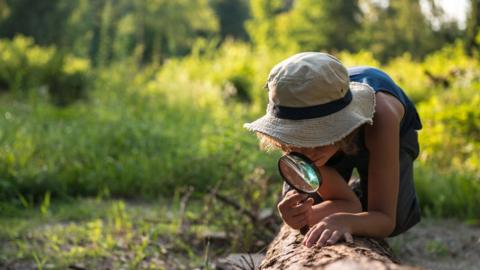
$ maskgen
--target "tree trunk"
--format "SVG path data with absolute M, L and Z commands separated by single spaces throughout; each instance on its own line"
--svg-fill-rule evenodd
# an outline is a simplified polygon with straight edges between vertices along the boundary
M 480 0 L 470 0 L 470 10 L 468 16 L 467 27 L 466 32 L 467 35 L 466 40 L 468 53 L 472 55 L 474 51 L 480 47 L 479 41 L 477 39 L 478 34 L 479 36 L 480 30 Z
M 280 231 L 267 250 L 266 256 L 259 268 L 260 270 L 281 269 L 285 270 L 310 269 L 326 269 L 330 270 L 341 269 L 353 269 L 357 270 L 370 269 L 419 269 L 399 265 L 397 260 L 394 257 L 388 245 L 385 241 L 371 238 L 355 237 L 353 244 L 341 242 L 331 246 L 308 248 L 302 245 L 303 235 L 285 225 L 284 224 Z

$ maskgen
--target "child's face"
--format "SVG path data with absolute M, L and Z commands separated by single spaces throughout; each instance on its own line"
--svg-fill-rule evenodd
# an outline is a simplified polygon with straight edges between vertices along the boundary
M 328 145 L 326 146 L 322 146 L 313 148 L 293 147 L 290 148 L 292 152 L 297 152 L 302 154 L 306 156 L 311 160 L 312 160 L 317 167 L 320 167 L 324 165 L 339 149 L 339 147 L 335 145 Z

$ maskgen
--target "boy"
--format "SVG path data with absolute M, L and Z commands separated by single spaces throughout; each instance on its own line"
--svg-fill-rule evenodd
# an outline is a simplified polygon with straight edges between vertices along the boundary
M 280 148 L 284 153 L 299 152 L 311 159 L 324 179 L 316 198 L 304 201 L 304 196 L 292 190 L 288 191 L 277 206 L 283 221 L 295 230 L 307 225 L 311 227 L 304 239 L 305 246 L 333 244 L 342 238 L 349 240 L 352 234 L 374 237 L 394 236 L 407 230 L 420 221 L 420 212 L 413 182 L 413 161 L 418 155 L 417 129 L 421 129 L 421 123 L 415 108 L 403 91 L 382 71 L 369 67 L 356 67 L 347 70 L 335 57 L 323 53 L 307 52 L 294 55 L 276 65 L 271 71 L 267 82 L 269 98 L 266 115 L 251 123 L 245 124 L 246 129 L 256 132 L 263 146 Z M 351 176 L 353 168 L 357 168 L 360 176 L 360 184 L 354 193 L 347 183 Z

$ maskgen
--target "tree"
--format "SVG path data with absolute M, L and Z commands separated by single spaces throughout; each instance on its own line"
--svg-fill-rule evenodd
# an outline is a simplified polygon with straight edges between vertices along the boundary
M 426 9 L 422 9 L 420 4 L 421 0 L 400 0 L 384 2 L 380 2 L 375 0 L 361 0 L 360 4 L 363 13 L 362 32 L 359 36 L 358 48 L 366 48 L 373 52 L 376 58 L 384 62 L 391 58 L 402 54 L 408 51 L 416 60 L 433 51 L 441 48 L 446 44 L 452 43 L 462 36 L 462 32 L 459 28 L 457 22 L 446 18 L 443 10 L 435 0 L 428 0 L 424 1 Z
M 249 33 L 251 37 L 257 45 L 266 45 L 272 48 L 278 48 L 298 50 L 320 50 L 324 51 L 343 50 L 348 50 L 352 49 L 355 41 L 355 36 L 359 29 L 360 25 L 361 14 L 358 5 L 358 0 L 340 0 L 336 1 L 322 0 L 298 0 L 294 1 L 268 0 L 251 0 L 250 5 L 253 18 L 247 24 Z
M 134 2 L 132 22 L 135 26 L 132 33 L 126 32 L 119 28 L 119 32 L 129 36 L 135 40 L 135 47 L 140 46 L 143 50 L 143 60 L 148 61 L 155 59 L 160 60 L 169 56 L 174 56 L 183 55 L 189 52 L 195 40 L 200 37 L 209 37 L 214 34 L 218 33 L 218 21 L 212 9 L 207 0 L 148 0 Z M 121 36 L 117 38 L 126 38 Z
M 301 1 L 295 1 L 291 10 L 280 16 L 276 27 L 278 34 L 283 43 L 293 42 L 295 46 L 303 50 L 326 51 L 353 50 L 356 33 L 359 31 L 361 14 L 358 5 L 358 0 L 341 0 L 335 1 L 303 0 Z
M 277 45 L 275 27 L 275 18 L 277 14 L 281 11 L 284 6 L 284 2 L 281 0 L 250 0 L 250 7 L 251 19 L 246 22 L 247 31 L 250 37 L 254 44 L 258 47 L 263 47 L 272 48 Z
M 10 12 L 9 6 L 7 4 L 5 0 L 0 0 L 0 21 L 8 16 Z
M 45 45 L 55 45 L 62 49 L 67 49 L 80 56 L 88 57 L 96 64 L 107 64 L 113 59 L 122 58 L 131 54 L 135 51 L 141 51 L 142 60 L 146 61 L 185 54 L 189 52 L 195 40 L 199 37 L 207 38 L 218 33 L 218 22 L 213 10 L 207 0 L 138 0 L 134 1 L 124 0 L 58 0 L 40 1 L 18 0 L 0 0 L 0 37 L 11 38 L 17 34 L 21 34 L 33 37 L 37 43 Z
M 12 0 L 8 1 L 0 1 L 0 18 L 5 17 L 0 23 L 0 32 L 2 37 L 12 38 L 17 34 L 21 34 L 33 37 L 36 43 L 43 45 L 60 44 L 64 43 L 63 36 L 68 15 L 74 7 L 74 5 L 68 1 L 54 0 L 46 1 Z
M 430 22 L 425 16 L 422 11 L 419 0 L 397 0 L 395 1 L 389 1 L 389 4 L 385 6 L 380 5 L 377 1 L 364 1 L 368 7 L 369 12 L 374 12 L 374 16 L 366 15 L 363 24 L 363 31 L 360 45 L 370 49 L 376 57 L 384 61 L 394 56 L 400 55 L 407 51 L 411 53 L 414 58 L 419 58 L 434 48 L 434 38 L 432 26 Z
M 480 0 L 470 0 L 470 8 L 468 16 L 467 26 L 466 33 L 466 39 L 467 39 L 466 43 L 468 52 L 471 53 L 475 50 L 480 50 Z
M 249 17 L 249 4 L 248 0 L 212 0 L 211 3 L 219 20 L 220 26 L 220 33 L 223 40 L 227 37 L 233 37 L 233 38 L 246 40 L 248 37 L 245 27 L 245 22 Z

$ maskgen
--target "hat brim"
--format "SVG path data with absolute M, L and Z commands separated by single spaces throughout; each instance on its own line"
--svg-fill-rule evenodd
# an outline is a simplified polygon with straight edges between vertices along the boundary
M 375 110 L 375 92 L 369 85 L 362 83 L 354 82 L 350 82 L 350 89 L 352 93 L 352 100 L 349 105 L 337 112 L 326 116 L 311 119 L 299 120 L 280 119 L 267 112 L 267 114 L 253 122 L 244 124 L 244 127 L 250 131 L 263 133 L 286 144 L 299 147 L 314 147 L 334 144 L 348 135 L 357 128 L 366 123 L 372 124 Z

